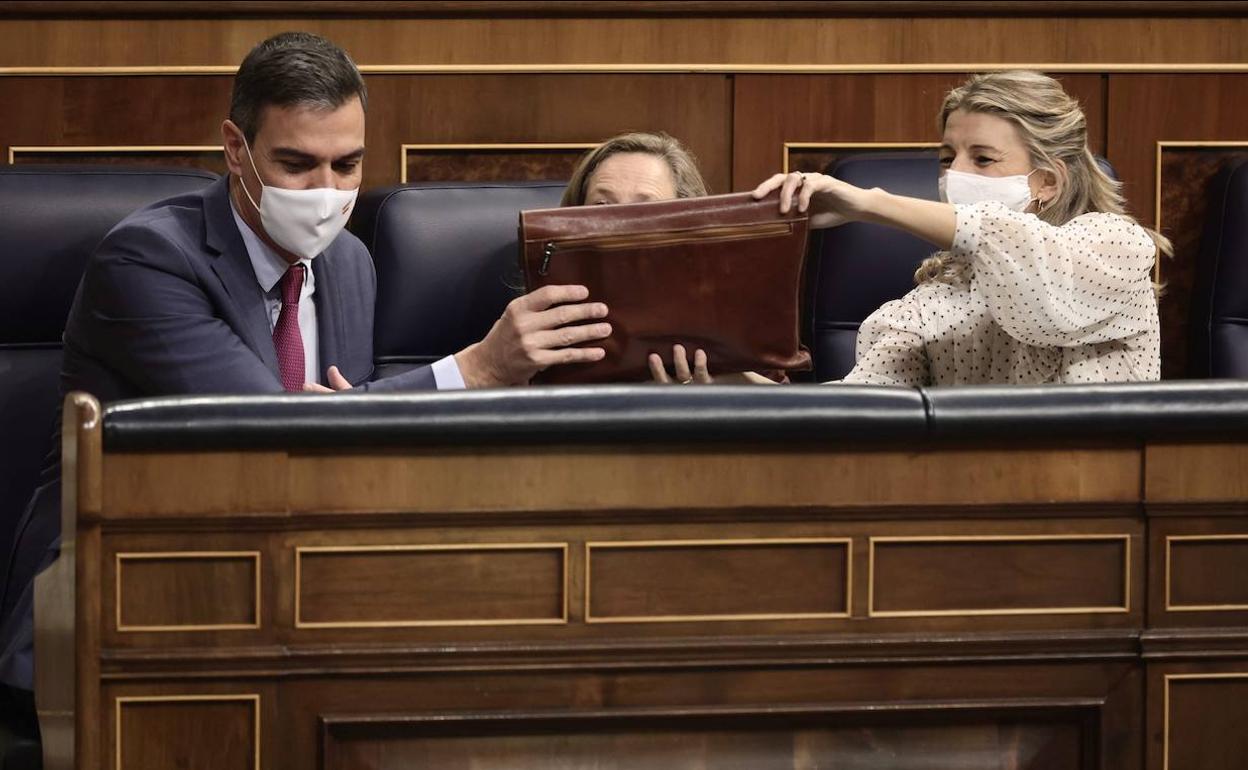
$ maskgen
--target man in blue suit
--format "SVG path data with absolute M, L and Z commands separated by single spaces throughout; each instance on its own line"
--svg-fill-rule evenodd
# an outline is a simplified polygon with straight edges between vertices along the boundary
M 578 346 L 610 335 L 605 305 L 587 301 L 588 291 L 582 286 L 549 286 L 513 301 L 483 340 L 434 364 L 385 379 L 373 380 L 372 352 L 375 273 L 365 245 L 344 230 L 362 178 L 367 94 L 361 74 L 345 52 L 325 39 L 302 33 L 285 33 L 260 43 L 244 60 L 235 79 L 229 118 L 221 126 L 229 175 L 204 190 L 163 201 L 131 215 L 109 233 L 91 257 L 70 313 L 64 337 L 63 391 L 85 390 L 105 401 L 141 396 L 204 393 L 269 393 L 355 389 L 374 392 L 519 385 L 551 364 L 599 360 L 604 349 Z M 33 677 L 31 585 L 35 574 L 53 561 L 59 548 L 59 481 L 39 489 L 19 528 L 9 572 L 0 631 L 0 680 L 11 689 L 0 690 L 0 713 L 28 708 Z
M 606 315 L 602 304 L 578 302 L 587 297 L 583 287 L 556 287 L 515 300 L 483 341 L 431 366 L 380 381 L 371 381 L 375 274 L 365 246 L 343 229 L 362 178 L 366 96 L 362 77 L 347 55 L 326 39 L 290 32 L 261 43 L 245 60 L 236 78 L 229 120 L 221 126 L 229 175 L 204 190 L 158 203 L 127 218 L 107 236 L 88 265 L 66 328 L 63 388 L 87 390 L 104 400 L 153 394 L 302 391 L 305 383 L 379 391 L 520 385 L 549 364 L 601 358 L 602 349 L 571 347 L 610 334 L 606 323 L 558 327 Z M 288 338 L 302 345 L 302 376 L 283 385 L 278 336 L 289 329 L 280 323 L 284 303 L 280 283 L 298 273 L 296 333 Z

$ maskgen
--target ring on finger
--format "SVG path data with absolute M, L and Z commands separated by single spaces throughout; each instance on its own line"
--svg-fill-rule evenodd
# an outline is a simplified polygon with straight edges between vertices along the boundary
M 691 376 L 690 378 L 682 380 L 681 380 L 679 384 L 685 385 L 690 384 L 693 382 L 693 378 Z

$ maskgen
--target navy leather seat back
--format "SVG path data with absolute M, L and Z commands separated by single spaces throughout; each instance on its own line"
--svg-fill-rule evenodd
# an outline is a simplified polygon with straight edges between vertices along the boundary
M 885 302 L 901 297 L 913 287 L 913 274 L 919 263 L 935 251 L 931 244 L 900 230 L 870 223 L 851 223 L 822 232 L 812 276 L 810 342 L 817 380 L 824 381 L 843 378 L 854 366 L 856 334 L 862 321 Z M 876 153 L 853 156 L 837 161 L 826 173 L 863 188 L 878 187 L 899 195 L 938 200 L 939 161 L 935 150 L 918 152 Z
M 565 185 L 560 182 L 528 182 L 524 183 L 476 183 L 411 185 L 375 190 L 360 197 L 351 228 L 367 244 L 376 265 L 378 286 L 374 327 L 374 352 L 380 373 L 435 361 L 483 338 L 509 302 L 523 290 L 518 261 L 518 223 L 520 210 L 557 207 Z
M 1189 327 L 1189 375 L 1193 377 L 1238 378 L 1248 377 L 1248 156 L 1230 163 L 1215 176 L 1208 187 L 1206 219 L 1196 266 Z
M 189 169 L 166 169 L 60 165 L 0 167 L 0 364 L 0 424 L 5 427 L 0 454 L 0 560 L 7 559 L 15 526 L 36 484 L 39 470 L 52 446 L 58 403 L 62 329 L 87 258 L 106 233 L 127 214 L 152 202 L 206 185 L 216 178 L 212 173 Z
M 854 367 L 857 332 L 862 322 L 885 302 L 900 298 L 914 287 L 913 274 L 921 262 L 936 251 L 933 245 L 894 227 L 865 223 L 852 223 L 823 231 L 821 241 L 811 243 L 817 258 L 811 277 L 813 287 L 808 300 L 811 311 L 810 344 L 817 381 L 841 379 Z M 847 157 L 833 164 L 826 173 L 862 188 L 878 187 L 895 194 L 931 200 L 939 200 L 938 180 L 940 169 L 937 150 L 864 154 Z M 1096 158 L 1099 165 L 1112 178 L 1116 178 L 1113 168 L 1104 159 Z

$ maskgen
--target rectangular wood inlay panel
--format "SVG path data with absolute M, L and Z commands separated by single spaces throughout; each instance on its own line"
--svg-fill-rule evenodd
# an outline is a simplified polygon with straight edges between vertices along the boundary
M 1240 535 L 1175 536 L 1166 538 L 1166 607 L 1168 611 L 1248 610 L 1248 534 Z
M 318 742 L 323 770 L 834 770 L 1073 770 L 1086 767 L 1100 739 L 1085 709 L 1074 706 L 1050 707 L 1048 711 L 999 708 L 989 716 L 939 704 L 926 708 L 883 709 L 877 714 L 865 705 L 861 710 L 795 712 L 779 704 L 736 708 L 730 713 L 707 713 L 688 705 L 642 714 L 589 714 L 572 707 L 563 714 L 520 712 L 499 720 L 496 714 L 377 714 L 323 718 Z
M 296 548 L 296 626 L 303 628 L 347 628 L 475 625 L 546 624 L 566 622 L 566 545 L 561 543 L 525 544 L 405 545 L 302 547 Z
M 401 179 L 402 183 L 433 182 L 472 182 L 536 180 L 563 181 L 569 179 L 582 155 L 597 145 L 593 143 L 515 143 L 511 144 L 425 144 L 402 144 Z
M 1180 674 L 1165 676 L 1163 759 L 1163 770 L 1183 770 L 1190 767 L 1205 770 L 1242 770 L 1248 751 L 1248 672 L 1220 674 Z
M 872 538 L 870 542 L 869 615 L 880 617 L 1129 612 L 1130 538 L 1126 535 L 1075 535 L 1071 536 L 977 536 Z
M 129 770 L 133 768 L 173 768 L 227 770 L 257 770 L 261 767 L 260 742 L 260 695 L 244 694 L 240 695 L 189 695 L 120 697 L 115 700 L 115 770 Z
M 227 171 L 222 146 L 137 146 L 14 146 L 9 148 L 9 164 L 89 164 L 112 165 L 145 165 L 169 167 L 192 167 L 224 175 Z
M 1224 165 L 1243 159 L 1248 152 L 1248 142 L 1159 141 L 1156 148 L 1155 201 L 1154 227 L 1171 239 L 1174 257 L 1156 262 L 1155 276 L 1166 288 L 1159 300 L 1159 309 L 1162 340 L 1162 378 L 1208 377 L 1204 362 L 1199 373 L 1189 372 L 1189 354 L 1187 340 L 1198 256 L 1210 197 L 1207 193 L 1210 183 Z
M 115 621 L 118 632 L 258 629 L 260 622 L 260 553 L 256 551 L 242 552 L 117 553 L 115 561 L 116 580 Z
M 592 543 L 586 545 L 587 575 L 586 622 L 638 622 L 846 617 L 849 612 L 851 543 L 846 539 L 796 539 L 792 540 L 697 541 Z
M 820 173 L 827 173 L 839 161 L 855 155 L 930 150 L 933 165 L 936 161 L 939 142 L 915 141 L 913 142 L 785 142 L 783 152 L 783 164 L 782 169 L 785 173 L 794 171 Z

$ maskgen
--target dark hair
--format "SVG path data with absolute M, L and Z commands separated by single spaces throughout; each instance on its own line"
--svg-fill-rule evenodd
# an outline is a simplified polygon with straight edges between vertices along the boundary
M 259 128 L 263 108 L 272 105 L 285 107 L 298 104 L 334 110 L 358 95 L 363 109 L 367 107 L 366 88 L 360 72 L 346 52 L 325 38 L 306 32 L 284 32 L 269 38 L 253 48 L 241 64 L 234 80 L 229 117 L 242 131 L 248 142 L 252 142 Z

